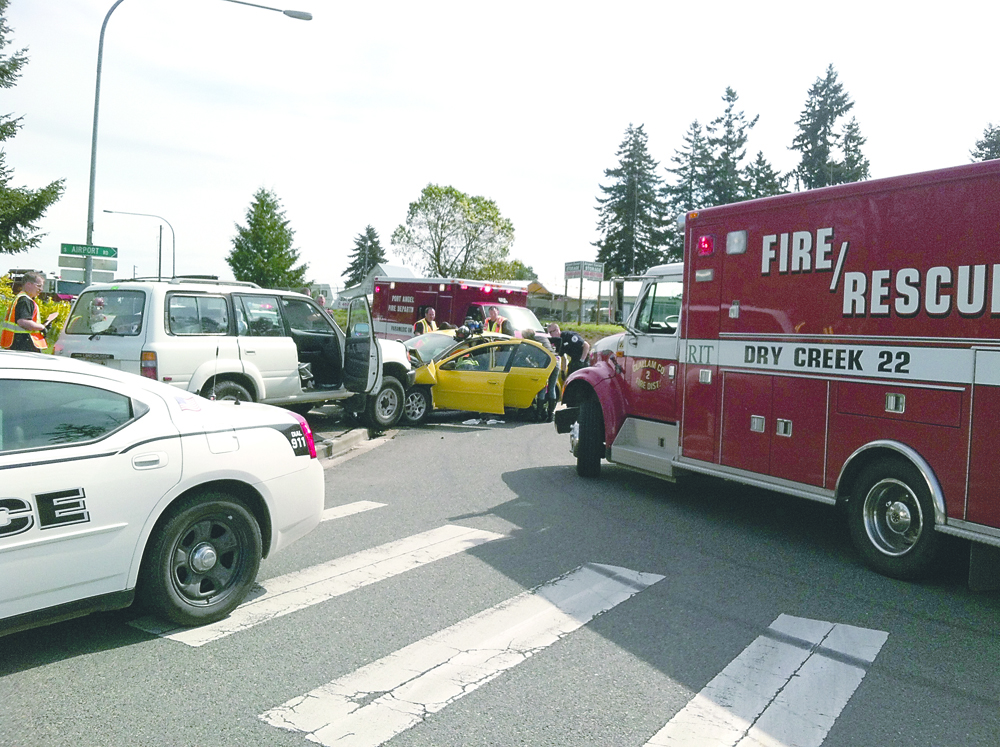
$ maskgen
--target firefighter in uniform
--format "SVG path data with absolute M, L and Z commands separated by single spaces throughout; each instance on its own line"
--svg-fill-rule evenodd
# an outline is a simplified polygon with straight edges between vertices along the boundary
M 45 279 L 42 273 L 31 271 L 24 274 L 21 291 L 12 301 L 6 315 L 0 335 L 0 347 L 6 349 L 37 352 L 46 351 L 48 344 L 44 335 L 49 326 L 40 322 L 40 311 L 35 299 L 43 288 Z
M 488 311 L 489 316 L 484 323 L 484 331 L 507 334 L 513 336 L 513 331 L 511 322 L 507 319 L 499 315 L 498 307 L 492 305 Z
M 438 330 L 438 326 L 435 320 L 436 312 L 433 307 L 427 307 L 424 317 L 418 320 L 414 325 L 414 335 L 419 335 L 433 332 Z

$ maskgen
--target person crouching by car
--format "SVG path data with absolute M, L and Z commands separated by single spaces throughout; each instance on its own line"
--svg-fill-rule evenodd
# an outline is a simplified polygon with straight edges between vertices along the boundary
M 33 352 L 44 352 L 48 346 L 45 336 L 49 324 L 40 322 L 39 308 L 35 299 L 43 289 L 45 278 L 42 273 L 30 271 L 23 274 L 22 289 L 12 301 L 8 310 L 0 337 L 0 348 Z

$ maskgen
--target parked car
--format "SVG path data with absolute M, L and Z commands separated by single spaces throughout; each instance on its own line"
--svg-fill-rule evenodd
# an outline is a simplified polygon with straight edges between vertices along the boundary
M 416 368 L 414 385 L 407 390 L 403 416 L 404 422 L 413 425 L 423 423 L 434 408 L 501 414 L 509 410 L 527 410 L 534 406 L 536 397 L 546 386 L 557 361 L 555 354 L 538 342 L 497 334 L 483 333 L 466 336 L 462 327 L 457 330 L 443 330 L 414 337 L 404 343 Z
M 109 367 L 47 355 L 2 351 L 0 355 L 0 578 L 0 635 L 92 612 L 126 607 L 138 596 L 152 612 L 183 626 L 203 624 L 226 617 L 245 597 L 255 579 L 261 558 L 280 550 L 318 526 L 324 506 L 324 479 L 309 426 L 301 416 L 276 407 L 249 403 L 208 401 L 194 394 Z
M 302 414 L 331 401 L 361 415 L 368 426 L 381 429 L 394 425 L 401 417 L 405 387 L 412 383 L 412 370 L 405 350 L 398 341 L 373 341 L 370 310 L 365 298 L 355 299 L 348 311 L 347 330 L 342 330 L 324 309 L 307 296 L 293 292 L 261 289 L 256 284 L 176 277 L 169 280 L 135 280 L 90 285 L 77 299 L 63 332 L 55 346 L 55 353 L 142 375 L 209 398 L 262 402 L 282 406 Z

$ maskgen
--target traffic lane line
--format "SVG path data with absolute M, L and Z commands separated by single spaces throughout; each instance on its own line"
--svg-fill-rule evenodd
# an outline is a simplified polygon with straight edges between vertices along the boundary
M 308 740 L 332 747 L 377 747 L 408 729 L 579 628 L 596 617 L 665 577 L 601 564 L 586 564 L 563 576 L 466 619 L 267 712 L 259 717 L 277 728 L 306 733 Z
M 818 747 L 864 677 L 888 637 L 886 632 L 790 616 L 782 614 L 772 623 L 767 632 L 752 643 L 646 743 L 646 747 L 764 747 Z
M 500 538 L 505 535 L 454 525 L 446 525 L 436 529 L 267 580 L 255 595 L 236 608 L 230 616 L 217 622 L 194 628 L 171 627 L 154 618 L 141 618 L 130 623 L 141 630 L 195 647 L 205 644 L 314 605 L 438 560 Z

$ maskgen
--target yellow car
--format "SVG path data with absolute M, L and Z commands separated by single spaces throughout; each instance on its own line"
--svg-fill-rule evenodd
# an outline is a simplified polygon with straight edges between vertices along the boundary
M 557 362 L 555 354 L 539 342 L 490 333 L 469 334 L 461 328 L 457 330 L 446 330 L 420 335 L 404 342 L 416 371 L 414 384 L 406 393 L 403 420 L 413 425 L 423 422 L 434 408 L 489 413 L 503 415 L 506 410 L 527 410 L 533 406 L 537 395 L 545 388 Z

